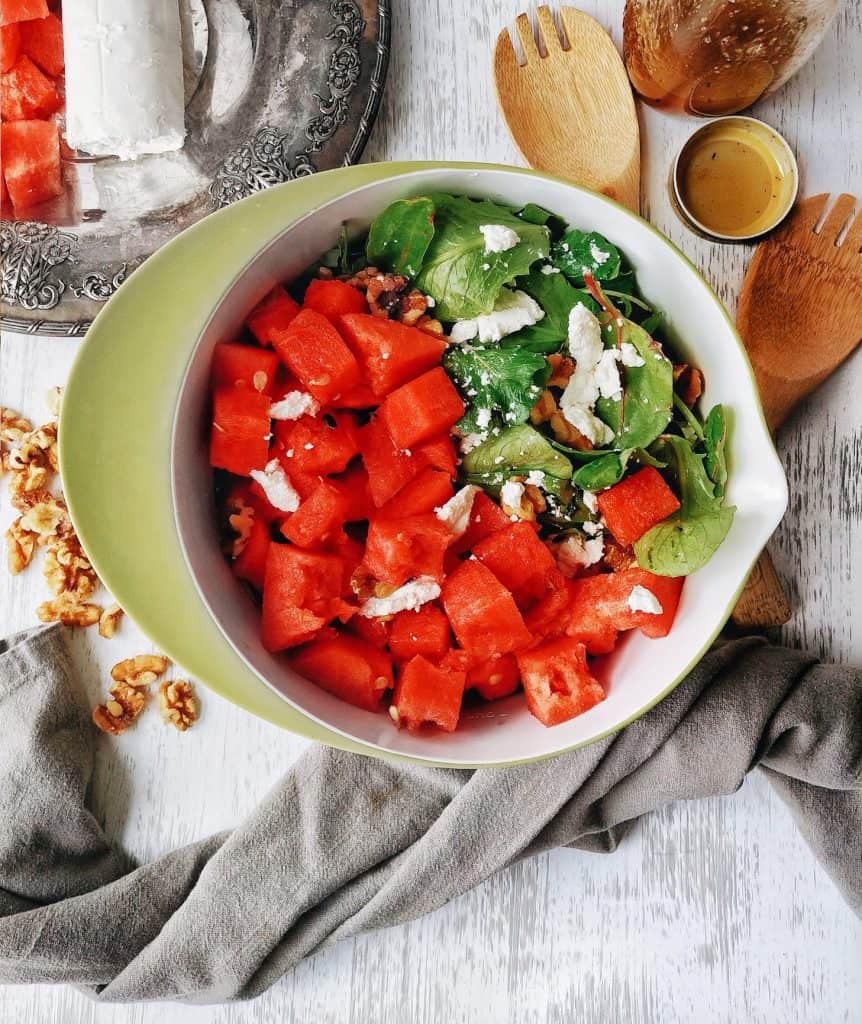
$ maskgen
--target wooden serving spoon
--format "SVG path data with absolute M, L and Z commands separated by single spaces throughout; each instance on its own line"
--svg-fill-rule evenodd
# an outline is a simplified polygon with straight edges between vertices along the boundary
M 565 37 L 562 41 L 549 7 L 541 5 L 536 11 L 538 38 L 534 34 L 527 14 L 518 14 L 515 25 L 526 62 L 521 65 L 508 30 L 500 32 L 494 54 L 494 74 L 499 105 L 514 140 L 530 166 L 568 179 L 613 198 L 638 213 L 639 209 L 640 162 L 639 129 L 632 92 L 621 57 L 605 29 L 591 17 L 572 7 L 560 8 L 560 20 Z
M 823 220 L 829 197 L 826 193 L 799 202 L 783 225 L 757 247 L 743 283 L 736 321 L 755 373 L 767 422 L 775 433 L 796 406 L 821 383 L 854 351 L 862 337 L 862 209 L 848 225 L 858 200 L 852 195 L 842 194 Z M 791 613 L 768 555 L 763 552 L 734 611 L 733 622 L 744 628 L 781 625 Z

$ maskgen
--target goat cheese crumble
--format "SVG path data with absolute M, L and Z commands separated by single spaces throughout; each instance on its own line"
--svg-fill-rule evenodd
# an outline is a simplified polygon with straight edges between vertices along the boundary
M 366 618 L 374 618 L 396 614 L 401 611 L 416 610 L 424 604 L 437 598 L 441 592 L 440 586 L 432 577 L 424 576 L 407 582 L 384 598 L 371 597 L 359 609 L 358 614 Z
M 579 303 L 570 311 L 568 326 L 568 345 L 570 354 L 575 361 L 575 368 L 560 399 L 559 408 L 566 420 L 595 445 L 609 444 L 614 438 L 613 430 L 595 415 L 593 411 L 597 398 L 606 391 L 618 392 L 620 388 L 618 371 L 616 367 L 616 355 L 612 349 L 610 359 L 605 358 L 599 321 L 583 304 Z M 617 373 L 615 382 L 611 368 Z
M 633 367 L 643 366 L 645 362 L 643 358 L 638 353 L 634 345 L 629 342 L 623 342 L 620 351 L 620 360 L 624 366 Z
M 600 561 L 604 553 L 604 541 L 601 535 L 586 541 L 580 534 L 573 533 L 564 540 L 554 546 L 553 550 L 559 570 L 568 578 L 575 577 L 581 568 L 586 568 L 595 564 Z
M 479 227 L 484 240 L 486 254 L 504 252 L 510 250 L 520 242 L 520 236 L 511 228 L 503 225 L 495 224 L 486 224 Z
M 499 342 L 503 337 L 536 323 L 544 317 L 544 310 L 532 298 L 522 291 L 518 290 L 502 289 L 492 312 L 475 318 L 456 322 L 451 328 L 450 339 L 454 344 L 463 344 L 477 338 L 481 343 Z
M 516 481 L 508 481 L 501 486 L 500 497 L 501 504 L 513 508 L 519 508 L 524 494 L 524 484 Z
M 441 506 L 435 508 L 435 516 L 445 524 L 456 537 L 460 537 L 466 530 L 469 524 L 474 500 L 479 488 L 474 485 L 466 485 Z
M 640 611 L 652 614 L 662 614 L 664 609 L 660 602 L 653 592 L 646 588 L 640 585 L 635 585 L 632 590 L 627 600 L 628 607 L 635 612 Z
M 274 419 L 283 421 L 296 420 L 304 415 L 315 416 L 319 410 L 319 404 L 310 394 L 299 391 L 290 391 L 280 400 L 272 404 L 269 409 L 269 416 Z
M 280 511 L 293 512 L 299 508 L 301 498 L 293 487 L 278 460 L 274 459 L 268 462 L 263 471 L 253 470 L 250 474 L 251 478 L 260 485 L 271 505 Z

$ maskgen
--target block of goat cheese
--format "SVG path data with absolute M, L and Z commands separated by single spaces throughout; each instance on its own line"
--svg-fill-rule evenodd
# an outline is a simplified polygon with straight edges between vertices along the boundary
M 64 0 L 62 13 L 66 72 L 66 139 L 71 147 L 95 156 L 112 155 L 123 159 L 181 149 L 185 135 L 182 48 L 178 0 Z

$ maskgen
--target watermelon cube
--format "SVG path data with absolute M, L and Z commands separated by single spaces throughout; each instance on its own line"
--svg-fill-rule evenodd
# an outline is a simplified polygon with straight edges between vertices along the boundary
M 343 560 L 335 555 L 308 552 L 289 544 L 272 543 L 267 553 L 263 593 L 262 622 L 262 642 L 267 651 L 274 652 L 298 645 L 311 639 L 338 616 L 347 613 L 342 595 L 345 566 Z
M 425 514 L 394 520 L 372 519 L 369 524 L 364 561 L 365 568 L 376 579 L 397 587 L 411 578 L 419 576 L 430 576 L 442 582 L 444 571 L 444 557 L 451 538 L 450 530 L 433 514 Z
M 403 489 L 424 467 L 423 462 L 416 453 L 407 453 L 399 449 L 392 440 L 387 431 L 377 417 L 373 417 L 366 426 L 359 431 L 359 444 L 364 465 L 368 475 L 370 495 L 375 506 L 381 507 Z
M 392 661 L 383 650 L 360 637 L 335 633 L 314 639 L 291 655 L 291 665 L 300 674 L 341 699 L 355 706 L 370 711 L 378 711 L 385 691 L 393 686 Z
M 26 54 L 20 54 L 14 65 L 0 77 L 0 113 L 4 122 L 24 121 L 38 119 L 45 119 L 61 107 L 63 101 L 54 84 L 33 62 Z
M 529 711 L 545 726 L 557 725 L 585 712 L 606 698 L 603 687 L 592 675 L 587 664 L 585 646 L 570 638 L 563 638 L 546 643 L 527 652 L 520 653 L 517 658 Z
M 426 464 L 447 473 L 453 480 L 457 475 L 457 455 L 452 438 L 446 433 L 431 439 L 415 447 L 412 451 Z
M 468 652 L 488 656 L 508 653 L 525 647 L 531 642 L 531 636 L 510 592 L 504 587 L 489 569 L 477 560 L 471 559 L 461 563 L 445 580 L 442 589 L 442 602 L 459 644 Z
M 480 490 L 475 494 L 467 530 L 456 543 L 455 550 L 461 552 L 471 550 L 481 541 L 496 531 L 506 529 L 511 525 L 511 521 L 497 503 Z
M 465 682 L 465 675 L 450 668 L 439 667 L 418 654 L 407 663 L 400 675 L 393 695 L 392 706 L 395 710 L 392 718 L 399 726 L 404 725 L 410 732 L 417 732 L 425 725 L 435 725 L 446 732 L 453 732 L 458 724 Z
M 314 310 L 324 316 L 337 327 L 339 317 L 345 314 L 366 313 L 368 308 L 364 294 L 356 288 L 342 281 L 335 279 L 314 279 L 308 285 L 302 302 L 305 308 Z
M 278 445 L 288 459 L 291 473 L 295 471 L 307 474 L 325 474 L 342 472 L 359 451 L 358 434 L 355 417 L 348 411 L 314 417 L 305 415 L 296 420 L 276 421 L 274 430 Z
M 273 385 L 280 363 L 275 353 L 257 346 L 232 343 L 220 343 L 215 346 L 212 365 L 212 387 L 243 387 L 272 396 Z
M 368 385 L 361 381 L 360 384 L 338 397 L 333 403 L 336 408 L 343 409 L 369 409 L 378 405 L 379 400 Z
M 36 120 L 6 123 L 2 124 L 2 157 L 4 178 L 9 197 L 16 210 L 28 208 L 60 195 L 63 191 L 60 166 L 59 134 L 56 124 Z
M 449 649 L 451 638 L 449 623 L 444 612 L 438 606 L 428 603 L 416 610 L 409 610 L 398 613 L 391 622 L 389 637 L 389 644 L 393 657 L 399 661 L 407 661 L 418 655 L 433 661 L 439 661 Z
M 233 560 L 232 567 L 233 571 L 236 576 L 252 584 L 257 591 L 262 591 L 264 585 L 265 569 L 268 551 L 271 541 L 269 528 L 265 521 L 256 516 L 252 523 L 250 536 L 245 546 L 239 555 Z
M 380 649 L 387 648 L 389 640 L 390 621 L 380 618 L 369 618 L 360 615 L 356 615 L 351 618 L 345 627 L 348 632 L 358 636 Z
M 5 25 L 12 23 L 34 19 L 44 19 L 50 14 L 47 0 L 0 0 L 0 24 Z
M 680 599 L 684 579 L 656 576 L 640 568 L 632 568 L 618 572 L 579 578 L 570 582 L 571 601 L 566 631 L 568 635 L 607 633 L 608 629 L 623 630 L 638 628 L 647 636 L 657 638 L 668 634 L 672 626 Z M 631 606 L 638 603 L 631 598 L 635 587 L 640 587 L 656 598 L 661 608 L 656 612 L 641 610 Z
M 357 362 L 347 345 L 326 317 L 310 308 L 301 310 L 286 329 L 272 331 L 274 346 L 280 358 L 312 395 L 324 404 L 336 401 L 340 395 L 348 393 L 360 383 L 360 370 Z
M 468 689 L 475 689 L 483 699 L 491 701 L 501 699 L 515 693 L 520 685 L 520 672 L 516 658 L 511 653 L 502 656 L 487 659 L 472 667 L 468 671 L 466 685 Z
M 655 525 L 669 516 L 680 508 L 679 500 L 656 469 L 647 466 L 597 496 L 598 507 L 615 539 L 623 546 L 631 545 Z
M 451 498 L 455 492 L 449 474 L 428 466 L 379 509 L 377 515 L 380 519 L 397 519 L 432 512 Z
M 240 476 L 248 476 L 252 470 L 262 470 L 268 461 L 270 423 L 269 412 L 270 398 L 252 390 L 231 387 L 216 389 L 213 394 L 213 417 L 210 444 L 210 462 L 212 466 L 223 469 Z
M 0 27 L 0 72 L 6 72 L 10 70 L 18 59 L 20 48 L 20 24 L 16 22 Z
M 494 532 L 473 546 L 473 551 L 476 557 L 489 568 L 500 581 L 513 595 L 520 608 L 524 608 L 544 598 L 548 593 L 562 589 L 565 579 L 557 566 L 553 555 L 540 539 L 531 525 L 522 522 Z
M 444 340 L 413 327 L 364 313 L 341 316 L 339 323 L 340 330 L 362 365 L 367 379 L 376 395 L 383 396 L 439 364 L 447 346 Z
M 381 406 L 378 415 L 395 443 L 400 449 L 408 449 L 448 431 L 463 414 L 465 407 L 452 382 L 442 367 L 436 367 L 396 389 L 387 396 Z
M 303 548 L 311 548 L 321 546 L 341 532 L 342 528 L 350 513 L 346 496 L 336 484 L 327 480 L 322 480 L 307 498 L 301 502 L 300 507 L 282 525 L 281 532 L 289 540 Z
M 21 38 L 21 49 L 45 74 L 56 79 L 64 71 L 64 56 L 63 31 L 60 19 L 55 13 L 49 13 L 46 17 L 20 22 Z
M 281 287 L 277 285 L 259 304 L 248 317 L 247 325 L 259 343 L 263 345 L 272 345 L 274 332 L 286 330 L 300 310 L 299 304 Z

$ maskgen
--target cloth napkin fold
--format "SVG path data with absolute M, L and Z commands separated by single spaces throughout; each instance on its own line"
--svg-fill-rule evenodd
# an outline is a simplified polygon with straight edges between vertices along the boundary
M 816 663 L 815 658 L 753 638 L 730 642 L 713 650 L 675 691 L 642 718 L 610 738 L 550 761 L 509 769 L 470 771 L 402 766 L 318 746 L 301 757 L 243 824 L 134 868 L 108 841 L 84 801 L 93 766 L 95 736 L 58 626 L 17 635 L 0 644 L 0 982 L 62 982 L 85 986 L 101 1001 L 168 1000 L 208 1003 L 254 997 L 307 956 L 348 936 L 409 921 L 441 906 L 509 864 L 561 845 L 593 852 L 612 852 L 636 818 L 671 801 L 734 792 L 754 766 L 765 772 L 851 908 L 862 916 L 862 670 Z

